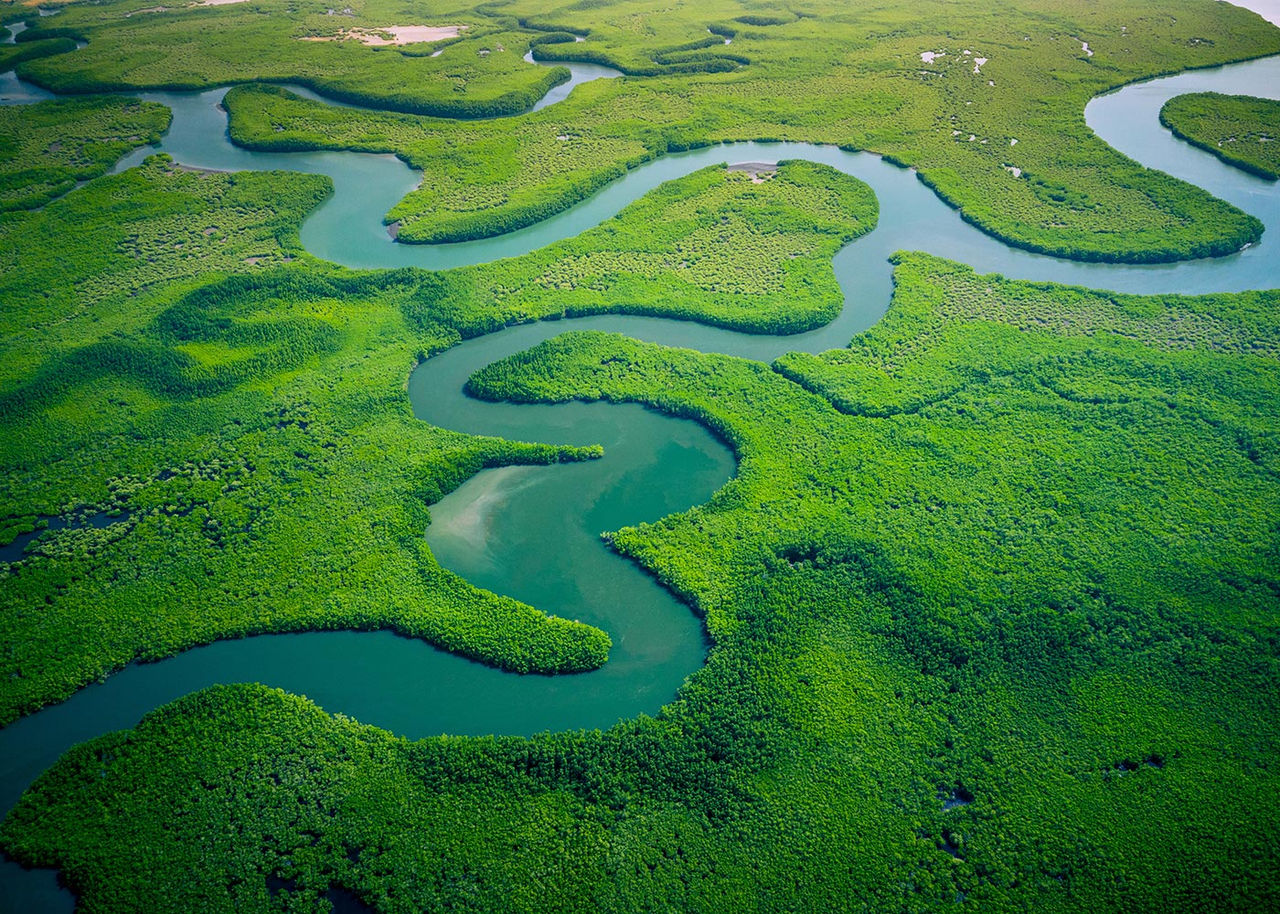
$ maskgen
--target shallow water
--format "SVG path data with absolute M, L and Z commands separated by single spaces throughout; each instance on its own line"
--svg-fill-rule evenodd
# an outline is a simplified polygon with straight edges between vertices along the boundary
M 562 64 L 571 68 L 571 80 L 550 90 L 532 107 L 531 111 L 540 110 L 565 99 L 576 86 L 596 79 L 621 77 L 623 73 L 613 68 L 596 64 L 576 62 L 571 64 Z M 527 62 L 547 66 L 561 65 L 554 62 L 540 62 L 535 60 L 531 49 L 522 58 Z
M 440 561 L 476 584 L 605 628 L 616 642 L 609 663 L 598 672 L 560 677 L 515 677 L 385 632 L 261 636 L 198 648 L 154 664 L 132 666 L 0 731 L 0 809 L 8 809 L 34 777 L 73 744 L 135 723 L 144 712 L 215 682 L 258 681 L 309 696 L 319 704 L 404 735 L 511 733 L 602 726 L 643 711 L 656 712 L 705 658 L 703 627 L 684 606 L 635 567 L 604 549 L 597 534 L 704 502 L 732 471 L 731 455 L 701 427 L 631 406 L 481 404 L 461 394 L 469 372 L 571 328 L 617 330 L 642 339 L 769 360 L 788 350 L 818 351 L 843 345 L 882 316 L 891 292 L 889 253 L 918 247 L 988 272 L 1136 292 L 1201 292 L 1274 287 L 1280 202 L 1277 186 L 1230 168 L 1160 129 L 1156 115 L 1165 97 L 1203 89 L 1273 96 L 1280 90 L 1280 57 L 1134 85 L 1090 102 L 1085 118 L 1104 140 L 1135 158 L 1200 185 L 1261 218 L 1270 229 L 1260 244 L 1231 257 L 1169 265 L 1141 266 L 1072 263 L 1012 249 L 971 228 L 914 177 L 872 155 L 803 144 L 741 143 L 664 157 L 634 170 L 589 200 L 537 226 L 496 239 L 431 247 L 394 244 L 380 222 L 387 209 L 417 184 L 418 176 L 393 157 L 344 153 L 252 153 L 230 145 L 219 103 L 225 91 L 143 94 L 174 108 L 174 125 L 159 147 L 186 165 L 228 169 L 285 169 L 329 174 L 338 190 L 303 224 L 302 241 L 315 255 L 357 267 L 454 266 L 516 255 L 588 230 L 662 182 L 714 163 L 805 158 L 830 164 L 871 184 L 881 204 L 880 227 L 842 250 L 833 261 L 846 306 L 832 325 L 792 337 L 752 336 L 668 319 L 610 316 L 523 325 L 461 344 L 417 368 L 408 389 L 417 416 L 448 428 L 527 440 L 606 445 L 605 459 L 584 464 L 485 470 L 433 507 L 428 539 Z M 0 865 L 0 911 L 70 909 L 70 898 L 47 871 L 28 872 Z M 117 168 L 130 167 L 155 148 L 128 156 Z
M 22 82 L 16 78 L 14 71 L 0 72 L 0 106 L 29 104 L 55 97 L 52 93 L 31 84 Z M 27 24 L 21 22 L 8 25 L 9 33 L 1 44 L 14 44 L 19 33 L 26 30 Z
M 47 516 L 38 519 L 46 524 L 43 528 L 19 535 L 9 543 L 0 547 L 0 562 L 16 562 L 22 560 L 27 547 L 47 530 L 52 531 L 81 528 L 86 526 L 104 528 L 126 521 L 128 517 L 127 513 L 115 515 L 99 512 L 87 517 L 71 519 L 58 516 Z

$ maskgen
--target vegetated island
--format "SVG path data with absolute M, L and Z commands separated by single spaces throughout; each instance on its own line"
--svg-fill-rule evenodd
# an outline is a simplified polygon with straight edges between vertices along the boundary
M 1166 101 L 1160 112 L 1160 121 L 1179 137 L 1213 154 L 1224 161 L 1265 179 L 1274 180 L 1280 178 L 1280 101 L 1246 96 L 1230 96 L 1217 93 L 1190 93 Z

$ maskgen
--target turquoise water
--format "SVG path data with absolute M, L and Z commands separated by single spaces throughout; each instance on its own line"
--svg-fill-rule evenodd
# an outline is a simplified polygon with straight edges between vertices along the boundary
M 444 427 L 517 439 L 605 445 L 606 458 L 586 464 L 485 470 L 434 506 L 427 538 L 441 563 L 482 587 L 516 597 L 554 614 L 588 621 L 609 631 L 615 643 L 609 664 L 597 672 L 561 677 L 516 677 L 387 633 L 324 633 L 256 637 L 198 648 L 157 663 L 133 666 L 0 731 L 0 808 L 8 809 L 34 777 L 74 743 L 133 724 L 146 711 L 214 682 L 258 681 L 309 696 L 323 706 L 411 737 L 439 734 L 532 733 L 541 730 L 604 726 L 641 712 L 656 712 L 706 659 L 704 629 L 683 604 L 601 544 L 598 533 L 658 517 L 707 500 L 734 470 L 731 454 L 702 427 L 635 407 L 592 404 L 525 406 L 480 403 L 462 395 L 463 380 L 477 368 L 570 328 L 614 330 L 658 342 L 769 360 L 788 350 L 837 348 L 883 315 L 891 289 L 888 255 L 897 249 L 922 249 L 1004 275 L 1136 292 L 1240 290 L 1280 285 L 1276 259 L 1280 196 L 1275 185 L 1243 174 L 1173 138 L 1157 124 L 1157 109 L 1172 94 L 1208 90 L 1275 96 L 1280 90 L 1280 57 L 1134 85 L 1090 102 L 1085 119 L 1104 140 L 1138 160 L 1195 183 L 1261 218 L 1270 229 L 1261 243 L 1231 257 L 1158 266 L 1081 264 L 1013 250 L 970 227 L 908 172 L 870 155 L 805 144 L 735 144 L 664 157 L 634 170 L 589 200 L 539 225 L 498 238 L 456 245 L 410 246 L 393 243 L 380 222 L 384 213 L 417 183 L 419 176 L 393 157 L 338 153 L 255 154 L 230 145 L 220 101 L 224 91 L 143 94 L 174 109 L 174 124 L 159 148 L 187 165 L 225 169 L 284 169 L 330 174 L 338 192 L 304 223 L 301 240 L 316 255 L 355 267 L 454 266 L 518 255 L 597 225 L 660 183 L 713 163 L 805 158 L 833 165 L 868 182 L 881 202 L 880 226 L 839 253 L 833 263 L 847 303 L 839 318 L 824 328 L 790 337 L 755 336 L 658 318 L 607 316 L 519 326 L 461 344 L 421 365 L 410 379 L 409 392 L 416 415 Z M 9 863 L 0 868 L 0 911 L 69 909 L 70 899 L 47 872 L 25 872 Z M 12 80 L 0 83 L 0 95 L 29 89 Z M 137 151 L 117 167 L 129 167 L 156 149 Z

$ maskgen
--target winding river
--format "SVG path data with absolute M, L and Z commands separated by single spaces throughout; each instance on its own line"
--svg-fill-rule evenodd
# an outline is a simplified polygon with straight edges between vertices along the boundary
M 646 521 L 705 502 L 735 469 L 731 453 L 701 426 L 629 405 L 581 404 L 538 406 L 480 403 L 462 395 L 462 382 L 476 369 L 568 329 L 616 330 L 640 339 L 767 360 L 787 351 L 839 348 L 885 313 L 891 289 L 890 252 L 916 247 L 1005 276 L 1062 282 L 1136 293 L 1234 291 L 1280 285 L 1280 187 L 1243 173 L 1174 138 L 1158 124 L 1157 113 L 1165 99 L 1192 90 L 1280 96 L 1280 56 L 1136 84 L 1091 101 L 1085 120 L 1104 140 L 1137 160 L 1199 185 L 1262 219 L 1269 229 L 1262 242 L 1230 257 L 1152 266 L 1077 263 L 1014 250 L 966 224 L 915 177 L 871 155 L 806 144 L 739 143 L 666 156 L 635 169 L 587 201 L 536 226 L 496 238 L 454 245 L 412 246 L 392 243 L 380 219 L 419 178 L 395 157 L 347 153 L 254 153 L 230 145 L 220 101 L 225 91 L 141 94 L 174 109 L 174 123 L 159 147 L 136 151 L 116 165 L 119 171 L 160 150 L 191 166 L 235 170 L 281 169 L 328 174 L 336 193 L 303 223 L 301 241 L 314 255 L 355 267 L 452 267 L 519 255 L 593 227 L 663 182 L 715 163 L 803 158 L 827 163 L 870 184 L 881 202 L 878 229 L 845 247 L 833 260 L 846 305 L 836 321 L 812 332 L 786 337 L 756 336 L 661 318 L 607 316 L 521 325 L 461 344 L 419 366 L 409 381 L 414 413 L 426 421 L 457 430 L 524 440 L 605 445 L 605 459 L 580 464 L 486 470 L 434 505 L 427 540 L 442 564 L 480 586 L 515 597 L 549 612 L 599 625 L 615 639 L 610 661 L 600 671 L 564 677 L 513 676 L 386 632 L 335 632 L 255 637 L 197 648 L 157 663 L 134 665 L 0 731 L 0 814 L 8 810 L 33 779 L 73 744 L 133 724 L 150 709 L 217 682 L 258 681 L 309 696 L 322 706 L 412 738 L 441 734 L 530 734 L 544 730 L 610 726 L 619 719 L 658 710 L 704 661 L 707 647 L 702 626 L 686 606 L 600 543 L 599 532 Z M 46 871 L 28 871 L 0 864 L 0 911 L 71 910 L 72 900 Z M 0 76 L 2 103 L 25 103 L 49 96 L 9 75 Z M 575 81 L 552 91 L 539 107 L 564 97 L 576 83 L 613 74 L 574 67 Z

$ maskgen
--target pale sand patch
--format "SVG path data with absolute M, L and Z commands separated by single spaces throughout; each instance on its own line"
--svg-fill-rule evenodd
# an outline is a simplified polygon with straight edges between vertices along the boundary
M 929 51 L 925 52 L 920 52 L 921 61 L 927 64 L 932 64 L 937 59 L 946 56 L 946 52 L 934 52 Z
M 469 503 L 454 512 L 451 504 L 433 506 L 432 515 L 433 536 L 442 540 L 447 538 L 485 556 L 490 564 L 493 559 L 489 543 L 494 522 L 520 492 L 536 482 L 537 467 L 523 466 L 511 466 L 482 471 L 467 482 Z
M 305 36 L 299 40 L 317 41 L 357 40 L 368 46 L 396 46 L 417 43 L 428 43 L 458 37 L 467 26 L 395 26 L 369 29 L 358 27 L 344 30 L 333 36 Z M 246 0 L 206 0 L 213 3 L 244 2 Z
M 743 172 L 749 174 L 753 184 L 760 184 L 777 174 L 777 163 L 747 162 L 727 165 L 727 171 L 734 172 Z
M 247 2 L 247 0 L 200 0 L 202 2 L 188 3 L 185 8 L 190 9 L 201 7 L 221 6 L 226 5 Z M 139 9 L 125 14 L 124 18 L 129 18 L 135 15 L 171 11 L 177 8 L 161 6 Z

